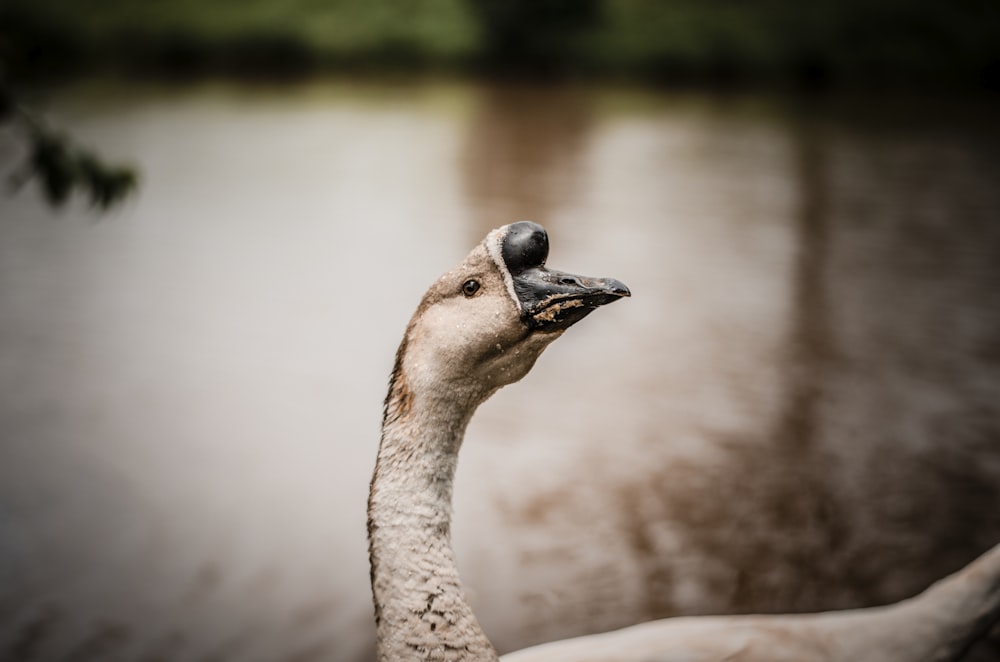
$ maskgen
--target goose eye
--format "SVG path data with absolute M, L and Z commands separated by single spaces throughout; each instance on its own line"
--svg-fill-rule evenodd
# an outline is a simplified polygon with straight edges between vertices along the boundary
M 462 291 L 466 297 L 470 297 L 477 293 L 480 288 L 480 285 L 478 281 L 471 279 L 465 282 L 462 287 Z

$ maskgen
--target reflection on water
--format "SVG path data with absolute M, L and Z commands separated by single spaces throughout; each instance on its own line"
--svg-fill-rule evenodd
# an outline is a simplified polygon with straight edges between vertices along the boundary
M 553 267 L 619 277 L 633 289 L 634 299 L 591 317 L 548 350 L 531 375 L 485 404 L 471 425 L 456 489 L 456 545 L 469 592 L 486 630 L 503 649 L 671 614 L 835 608 L 889 601 L 914 593 L 1000 539 L 1000 309 L 994 299 L 1000 279 L 1000 131 L 972 109 L 853 104 L 802 107 L 777 100 L 659 94 L 627 90 L 419 84 L 404 87 L 318 82 L 293 89 L 80 90 L 60 98 L 61 117 L 82 138 L 140 163 L 145 182 L 139 197 L 113 218 L 95 223 L 79 208 L 53 217 L 31 194 L 0 200 L 0 651 L 10 660 L 368 659 L 373 637 L 365 544 L 364 500 L 377 440 L 381 401 L 395 346 L 423 289 L 494 225 L 529 217 L 550 228 Z M 17 151 L 6 135 L 0 151 L 8 164 Z
M 540 98 L 537 88 L 517 86 L 494 86 L 482 88 L 471 111 L 471 124 L 466 130 L 463 184 L 469 199 L 477 201 L 469 209 L 471 225 L 468 237 L 469 243 L 476 243 L 491 229 L 509 223 L 512 219 L 535 218 L 550 220 L 566 202 L 580 196 L 581 171 L 585 160 L 582 155 L 589 132 L 594 128 L 592 98 L 573 88 L 555 88 Z

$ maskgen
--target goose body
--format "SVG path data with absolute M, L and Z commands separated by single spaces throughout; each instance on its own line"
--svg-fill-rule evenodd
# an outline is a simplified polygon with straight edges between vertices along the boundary
M 543 229 L 532 222 L 519 222 L 493 231 L 456 267 L 442 276 L 426 293 L 410 323 L 398 351 L 384 408 L 382 436 L 368 501 L 369 550 L 379 660 L 499 660 L 463 594 L 450 536 L 452 484 L 465 429 L 477 407 L 500 388 L 524 377 L 547 345 L 594 309 L 631 294 L 623 284 L 613 279 L 584 277 L 547 269 L 548 238 Z M 539 645 L 503 657 L 510 662 L 578 661 L 582 662 L 809 661 L 935 662 L 956 659 L 1000 617 L 1000 545 L 958 573 L 939 582 L 915 598 L 888 607 L 804 615 L 668 618 L 612 632 Z
M 504 656 L 504 662 L 548 662 L 559 660 L 578 662 L 700 662 L 736 661 L 743 662 L 944 662 L 959 659 L 977 639 L 985 634 L 1000 615 L 1000 546 L 995 547 L 961 571 L 941 580 L 916 597 L 889 606 L 811 614 L 681 617 L 649 622 L 612 632 L 575 638 L 536 646 Z

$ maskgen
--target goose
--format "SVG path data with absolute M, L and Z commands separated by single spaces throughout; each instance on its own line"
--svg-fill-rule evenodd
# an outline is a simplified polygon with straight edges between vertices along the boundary
M 616 279 L 579 276 L 547 268 L 548 235 L 542 226 L 523 220 L 494 230 L 457 266 L 440 277 L 423 296 L 397 351 L 383 410 L 382 434 L 368 498 L 368 531 L 371 587 L 374 599 L 378 658 L 384 661 L 427 660 L 500 660 L 497 652 L 483 631 L 463 593 L 450 536 L 452 485 L 465 430 L 477 407 L 499 389 L 526 376 L 545 347 L 596 308 L 630 296 L 629 288 Z M 761 661 L 940 662 L 957 659 L 1000 618 L 1000 548 L 999 544 L 965 568 L 931 586 L 918 596 L 889 606 L 811 614 L 677 617 L 636 625 L 616 631 L 543 644 L 505 655 L 506 662 L 640 662 Z

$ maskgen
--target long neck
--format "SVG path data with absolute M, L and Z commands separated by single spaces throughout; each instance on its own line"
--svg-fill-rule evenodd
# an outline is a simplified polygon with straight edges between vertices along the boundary
M 372 587 L 375 604 L 379 660 L 497 660 L 496 652 L 482 630 L 463 595 L 450 537 L 452 485 L 460 445 L 478 398 L 423 397 L 409 390 L 402 374 L 395 371 L 387 400 L 380 447 L 369 496 L 368 521 Z

